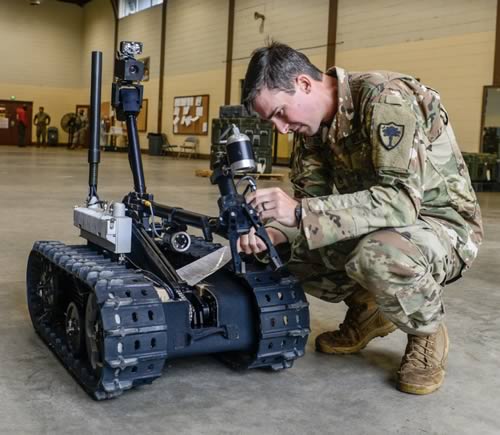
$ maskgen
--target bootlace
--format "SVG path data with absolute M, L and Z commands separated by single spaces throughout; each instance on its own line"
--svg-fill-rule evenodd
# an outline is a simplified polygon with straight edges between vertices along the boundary
M 339 334 L 345 336 L 353 333 L 358 334 L 359 324 L 358 320 L 365 307 L 362 305 L 355 305 L 357 306 L 350 307 L 347 312 L 344 320 L 339 326 Z
M 434 355 L 433 347 L 434 343 L 432 336 L 427 336 L 423 337 L 419 336 L 410 336 L 405 354 L 405 363 L 410 363 L 417 367 L 430 368 L 437 366 L 438 362 Z

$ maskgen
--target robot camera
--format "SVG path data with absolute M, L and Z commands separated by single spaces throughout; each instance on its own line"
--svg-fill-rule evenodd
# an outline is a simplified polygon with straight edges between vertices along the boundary
M 134 56 L 142 54 L 143 48 L 143 43 L 139 42 L 125 41 L 121 41 L 120 44 L 120 54 L 125 57 L 131 57 L 133 58 Z
M 122 41 L 120 44 L 120 48 L 115 64 L 115 77 L 119 80 L 125 82 L 138 82 L 142 80 L 144 75 L 144 65 L 141 61 L 137 60 L 133 57 L 142 53 L 143 44 L 139 42 Z

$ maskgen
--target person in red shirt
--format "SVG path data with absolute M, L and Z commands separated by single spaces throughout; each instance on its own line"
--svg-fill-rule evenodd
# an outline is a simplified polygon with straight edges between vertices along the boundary
M 23 105 L 22 107 L 16 107 L 16 117 L 18 129 L 18 146 L 23 148 L 26 144 L 26 139 L 27 117 L 27 106 Z

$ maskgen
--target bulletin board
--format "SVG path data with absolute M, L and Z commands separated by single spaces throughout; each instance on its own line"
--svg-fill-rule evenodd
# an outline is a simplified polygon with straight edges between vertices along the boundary
M 191 96 L 180 96 L 174 98 L 173 125 L 173 134 L 192 135 L 208 135 L 209 105 L 209 95 L 195 95 Z

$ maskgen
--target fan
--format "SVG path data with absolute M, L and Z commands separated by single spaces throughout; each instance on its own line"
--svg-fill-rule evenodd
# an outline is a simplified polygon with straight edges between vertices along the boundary
M 62 118 L 60 123 L 61 127 L 64 132 L 68 133 L 68 147 L 72 145 L 73 139 L 73 134 L 77 131 L 78 127 L 77 123 L 78 119 L 76 113 L 71 112 L 65 114 Z

